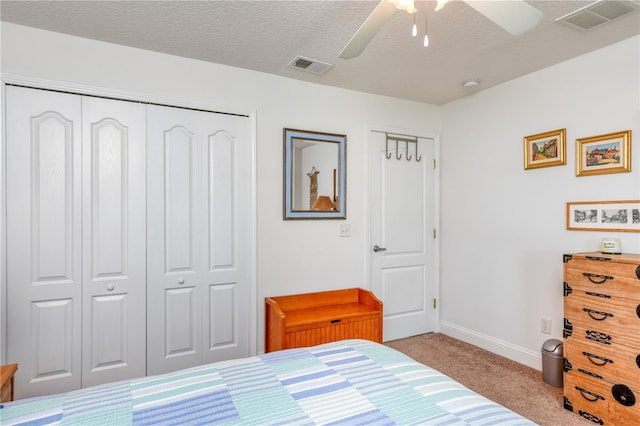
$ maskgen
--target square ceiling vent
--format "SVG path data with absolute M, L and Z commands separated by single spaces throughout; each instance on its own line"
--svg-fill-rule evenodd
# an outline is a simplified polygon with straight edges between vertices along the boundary
M 556 19 L 556 21 L 576 29 L 586 31 L 632 13 L 637 12 L 640 8 L 640 4 L 632 0 L 597 0 L 595 2 Z
M 334 65 L 327 63 L 312 59 L 300 56 L 298 56 L 289 63 L 289 67 L 319 75 L 323 74 Z

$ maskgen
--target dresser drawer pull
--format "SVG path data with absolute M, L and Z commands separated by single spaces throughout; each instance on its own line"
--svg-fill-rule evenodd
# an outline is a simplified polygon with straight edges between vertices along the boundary
M 334 324 L 337 323 L 341 322 L 341 319 L 332 319 L 334 320 L 330 320 L 330 323 Z
M 604 357 L 593 354 L 587 352 L 583 352 L 583 356 L 584 354 L 588 359 L 591 362 L 595 365 L 600 366 L 606 365 L 608 363 L 614 363 L 614 361 Z M 598 362 L 594 361 L 596 360 L 600 361 Z
M 611 336 L 605 333 L 600 332 L 593 330 L 587 330 L 585 333 L 587 339 L 601 343 L 610 345 L 612 340 Z
M 588 314 L 591 318 L 597 321 L 602 321 L 608 318 L 612 318 L 614 316 L 613 314 L 601 311 L 594 310 L 589 308 L 583 308 L 582 310 Z
M 639 369 L 640 367 L 640 356 L 639 354 L 636 358 L 636 363 Z
M 636 399 L 634 394 L 632 390 L 627 386 L 623 384 L 617 384 L 612 387 L 612 394 L 616 400 L 616 401 L 625 406 L 631 406 L 635 405 Z
M 609 258 L 604 257 L 590 256 L 586 256 L 586 259 L 600 261 L 606 262 L 610 262 L 612 260 Z
M 575 389 L 579 391 L 584 399 L 588 400 L 589 401 L 594 402 L 598 400 L 605 400 L 605 398 L 595 393 L 575 385 Z
M 585 419 L 592 422 L 593 423 L 601 425 L 604 425 L 604 421 L 598 417 L 585 411 L 581 410 L 579 410 L 579 415 Z
M 585 292 L 586 295 L 591 296 L 602 298 L 611 299 L 611 296 L 606 294 L 597 293 L 593 292 Z
M 614 277 L 606 275 L 602 275 L 589 273 L 584 272 L 586 273 L 583 273 L 583 276 L 587 277 L 592 283 L 598 284 L 602 284 L 606 282 L 608 280 L 612 280 L 615 278 Z
M 581 369 L 576 370 L 578 371 L 589 376 L 599 379 L 603 379 L 603 377 L 595 373 L 591 372 L 587 370 Z

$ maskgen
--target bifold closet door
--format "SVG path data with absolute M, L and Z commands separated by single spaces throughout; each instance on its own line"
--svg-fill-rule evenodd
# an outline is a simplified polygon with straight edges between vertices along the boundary
M 138 104 L 8 86 L 6 90 L 7 242 L 7 361 L 19 363 L 15 386 L 16 398 L 49 394 L 145 374 L 146 234 L 145 189 L 145 106 Z
M 86 97 L 82 98 L 83 128 L 83 282 L 82 383 L 83 387 L 146 375 L 146 143 L 145 106 L 138 103 Z
M 81 302 L 82 298 L 81 179 L 81 99 L 77 96 L 8 86 L 6 90 L 6 205 L 7 313 L 7 362 L 19 364 L 14 383 L 15 397 L 20 398 L 78 389 L 81 385 Z
M 154 374 L 175 370 L 218 360 L 249 356 L 249 315 L 250 307 L 249 278 L 250 245 L 251 149 L 249 138 L 249 120 L 244 117 L 149 105 L 148 110 L 147 144 L 148 162 L 148 285 L 147 373 Z

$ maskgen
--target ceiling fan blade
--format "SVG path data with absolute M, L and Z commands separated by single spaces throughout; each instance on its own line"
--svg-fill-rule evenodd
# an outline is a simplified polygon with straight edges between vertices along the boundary
M 465 3 L 513 35 L 520 35 L 532 29 L 539 23 L 543 16 L 541 12 L 523 0 L 497 1 L 465 1 Z
M 348 59 L 356 57 L 362 53 L 362 52 L 377 33 L 397 10 L 393 4 L 385 0 L 381 0 L 380 2 L 368 17 L 343 49 L 339 56 L 344 59 Z

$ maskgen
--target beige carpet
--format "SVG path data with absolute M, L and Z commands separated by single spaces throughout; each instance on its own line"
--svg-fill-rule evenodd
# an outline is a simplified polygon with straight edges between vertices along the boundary
M 543 381 L 541 372 L 461 341 L 438 333 L 432 333 L 386 343 L 386 345 L 400 351 L 421 363 L 428 365 L 453 378 L 469 388 L 496 402 L 505 406 L 540 425 L 547 426 L 584 426 L 592 423 L 569 412 L 563 408 L 562 388 L 549 385 Z

